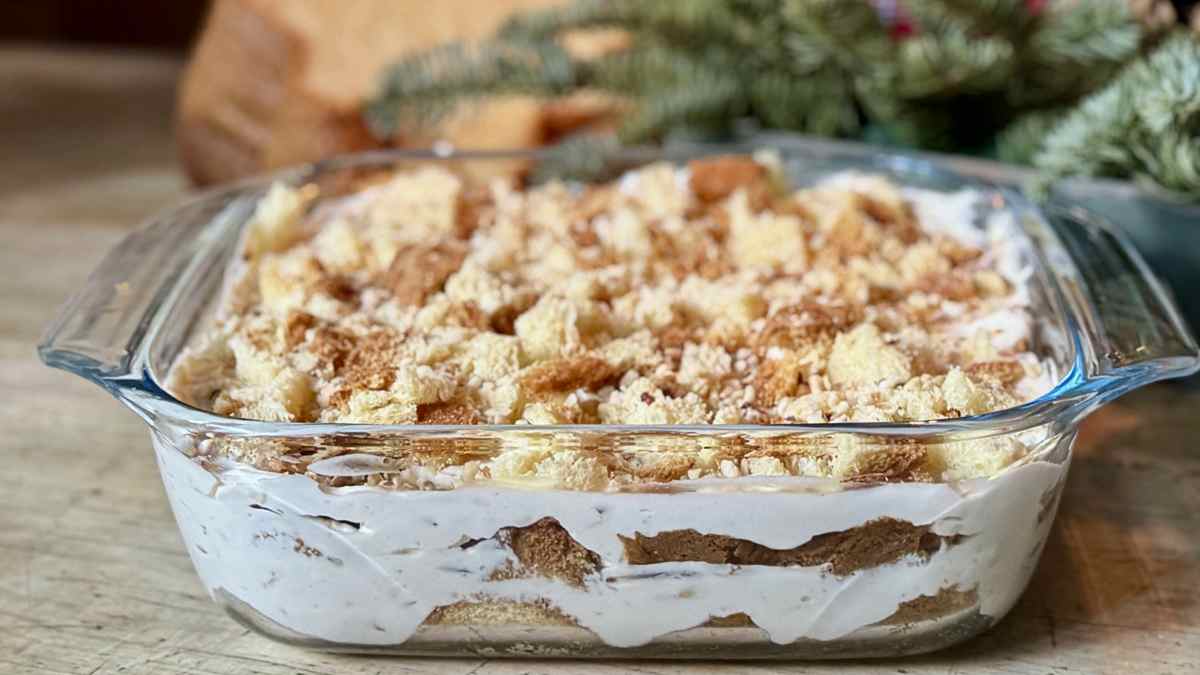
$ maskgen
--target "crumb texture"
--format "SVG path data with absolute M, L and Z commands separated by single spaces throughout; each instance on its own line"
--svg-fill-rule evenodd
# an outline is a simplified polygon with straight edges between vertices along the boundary
M 800 546 L 785 550 L 772 549 L 747 540 L 686 530 L 666 531 L 649 537 L 638 533 L 631 537 L 620 536 L 624 549 L 625 562 L 631 565 L 652 565 L 677 562 L 700 562 L 715 565 L 789 567 L 819 567 L 838 577 L 906 559 L 912 565 L 925 563 L 930 555 L 959 541 L 956 537 L 943 537 L 929 532 L 931 528 L 884 516 L 847 530 L 820 534 Z M 599 556 L 576 542 L 554 518 L 544 518 L 527 526 L 503 528 L 489 539 L 511 552 L 516 561 L 498 569 L 488 581 L 528 578 L 550 579 L 583 589 L 589 580 L 596 583 L 603 571 Z M 501 624 L 576 625 L 575 621 L 543 599 L 532 602 L 512 602 L 481 596 L 436 608 L 425 620 L 426 625 L 466 624 L 493 625 Z M 905 602 L 883 623 L 906 624 L 935 617 L 976 603 L 975 593 L 946 588 L 933 596 L 921 596 Z M 753 622 L 743 613 L 711 618 L 705 625 L 719 627 L 752 626 Z M 465 550 L 480 544 L 483 540 L 473 540 L 462 545 Z
M 528 526 L 504 528 L 494 538 L 499 544 L 512 551 L 518 562 L 500 569 L 492 577 L 493 581 L 533 576 L 555 579 L 576 586 L 582 586 L 587 577 L 596 573 L 600 568 L 600 557 L 576 542 L 564 528 L 553 518 L 544 518 Z
M 387 424 L 615 424 L 698 425 L 921 421 L 981 414 L 1021 403 L 1044 390 L 1047 373 L 1030 351 L 1031 320 L 1022 289 L 998 243 L 963 222 L 970 214 L 961 195 L 916 195 L 879 177 L 845 174 L 802 190 L 788 188 L 775 159 L 730 156 L 643 167 L 610 184 L 579 186 L 553 182 L 524 190 L 500 180 L 482 186 L 440 165 L 402 170 L 360 186 L 348 195 L 322 197 L 317 186 L 273 186 L 257 207 L 214 321 L 191 344 L 172 369 L 168 387 L 181 400 L 219 414 L 267 421 Z M 838 442 L 801 457 L 733 457 L 731 468 L 712 455 L 692 461 L 643 459 L 623 468 L 587 455 L 556 456 L 552 448 L 522 448 L 485 466 L 478 477 L 547 479 L 567 487 L 599 488 L 653 465 L 660 479 L 722 475 L 831 475 L 858 480 L 984 476 L 1010 463 L 1020 451 L 998 440 L 914 449 Z M 253 461 L 272 453 L 260 444 Z
M 668 531 L 651 536 L 636 534 L 632 538 L 622 537 L 626 558 L 631 565 L 647 565 L 665 562 L 696 561 L 716 564 L 785 566 L 793 565 L 806 566 L 828 565 L 833 575 L 844 576 L 858 570 L 893 562 L 909 555 L 922 557 L 936 551 L 949 540 L 929 532 L 930 528 L 884 517 L 849 530 L 818 535 L 808 542 L 792 549 L 782 550 L 769 548 L 753 542 L 721 535 L 704 534 L 691 530 Z

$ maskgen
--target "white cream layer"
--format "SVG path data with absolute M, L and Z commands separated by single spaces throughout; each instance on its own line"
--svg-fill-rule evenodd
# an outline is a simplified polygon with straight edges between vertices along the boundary
M 481 597 L 522 601 L 545 599 L 612 646 L 639 646 L 669 632 L 696 626 L 712 617 L 744 612 L 781 645 L 803 638 L 834 640 L 888 617 L 905 601 L 946 588 L 976 589 L 981 614 L 999 618 L 1013 605 L 1033 570 L 1054 514 L 1037 520 L 1044 500 L 1065 475 L 1066 466 L 1038 460 L 1015 466 L 994 478 L 957 484 L 894 484 L 844 491 L 820 491 L 806 478 L 713 480 L 678 483 L 693 493 L 598 493 L 469 486 L 447 491 L 399 491 L 361 486 L 324 490 L 306 476 L 263 472 L 225 462 L 210 471 L 156 437 L 155 444 L 167 491 L 195 567 L 210 593 L 222 588 L 275 622 L 301 634 L 349 645 L 397 645 L 407 640 L 435 607 Z M 913 557 L 839 578 L 820 567 L 737 566 L 689 562 L 633 566 L 625 564 L 619 537 L 690 528 L 752 541 L 778 550 L 795 547 L 822 533 L 846 530 L 883 516 L 931 526 L 935 534 L 964 536 L 923 561 Z M 462 541 L 488 538 L 504 527 L 529 525 L 544 517 L 554 517 L 576 541 L 602 557 L 602 571 L 581 588 L 545 578 L 487 581 L 493 571 L 514 557 L 492 541 L 461 549 Z
M 699 625 L 712 617 L 745 612 L 779 644 L 802 638 L 834 640 L 890 616 L 905 601 L 949 587 L 977 590 L 980 613 L 998 618 L 1012 606 L 1033 570 L 1054 514 L 1037 522 L 1043 495 L 1060 483 L 1067 467 L 1037 460 L 1013 467 L 994 478 L 958 484 L 893 484 L 849 491 L 815 491 L 822 482 L 804 478 L 715 480 L 676 483 L 685 493 L 594 493 L 464 485 L 445 491 L 401 491 L 362 487 L 324 491 L 307 477 L 263 472 L 226 462 L 211 472 L 156 437 L 155 444 L 168 494 L 198 573 L 211 593 L 222 588 L 275 622 L 301 634 L 351 645 L 395 645 L 407 640 L 435 607 L 480 597 L 521 601 L 545 599 L 613 646 L 638 646 L 666 633 Z M 687 529 L 744 539 L 777 549 L 793 548 L 819 534 L 849 529 L 884 516 L 932 526 L 936 534 L 965 536 L 924 561 L 913 558 L 839 578 L 820 568 L 717 565 L 704 563 L 624 564 L 619 536 Z M 944 194 L 905 188 L 924 227 L 985 249 L 1015 288 L 1013 303 L 962 327 L 965 332 L 989 328 L 1000 342 L 1015 344 L 1033 334 L 1027 294 L 1032 272 L 1027 239 L 1009 212 L 992 213 L 980 228 L 975 217 L 979 193 Z M 580 588 L 547 579 L 486 581 L 495 569 L 514 560 L 509 552 L 489 541 L 461 550 L 460 542 L 491 537 L 500 528 L 528 525 L 544 517 L 555 517 L 577 542 L 602 556 L 603 573 Z M 1046 372 L 1021 393 L 1032 398 L 1053 384 L 1054 373 Z M 830 180 L 853 182 L 852 174 Z

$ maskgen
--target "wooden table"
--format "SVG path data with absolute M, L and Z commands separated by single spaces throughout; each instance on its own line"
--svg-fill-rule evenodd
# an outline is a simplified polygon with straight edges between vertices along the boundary
M 1094 415 L 1085 425 L 1055 529 L 1031 588 L 1013 613 L 991 632 L 961 647 L 935 655 L 894 661 L 826 664 L 712 664 L 383 659 L 323 655 L 269 642 L 236 624 L 215 607 L 198 583 L 168 508 L 142 423 L 97 388 L 37 363 L 33 351 L 39 332 L 68 293 L 80 286 L 100 256 L 139 220 L 182 195 L 186 188 L 175 167 L 168 120 L 178 63 L 161 57 L 7 49 L 0 51 L 0 148 L 6 165 L 0 175 L 0 393 L 0 532 L 0 673 L 260 673 L 274 675 L 325 673 L 443 673 L 493 675 L 505 673 L 782 673 L 1175 673 L 1200 671 L 1200 389 L 1161 385 L 1138 392 Z

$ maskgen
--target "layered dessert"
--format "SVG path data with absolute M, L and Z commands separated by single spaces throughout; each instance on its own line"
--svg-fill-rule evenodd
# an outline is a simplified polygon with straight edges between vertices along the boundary
M 1050 522 L 1064 466 L 1044 459 L 1070 440 L 1038 433 L 920 439 L 870 429 L 987 414 L 1034 399 L 1053 386 L 1055 372 L 1035 354 L 1028 247 L 1018 226 L 1000 211 L 981 219 L 980 194 L 918 191 L 872 175 L 844 173 L 803 189 L 791 187 L 771 156 L 727 156 L 639 168 L 606 185 L 480 183 L 441 164 L 361 176 L 347 187 L 274 185 L 258 205 L 212 317 L 173 366 L 166 386 L 180 401 L 222 415 L 279 423 L 280 436 L 199 438 L 184 454 L 159 438 L 160 462 L 191 554 L 210 591 L 290 637 L 335 645 L 382 646 L 456 640 L 545 648 L 534 632 L 514 639 L 513 627 L 541 627 L 568 642 L 618 648 L 675 641 L 707 644 L 725 635 L 775 644 L 834 640 L 965 617 L 999 618 L 1019 594 Z M 347 423 L 345 443 L 288 437 L 288 423 Z

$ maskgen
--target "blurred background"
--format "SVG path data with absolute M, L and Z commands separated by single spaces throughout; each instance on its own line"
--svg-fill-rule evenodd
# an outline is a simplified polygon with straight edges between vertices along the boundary
M 49 0 L 0 5 L 0 41 L 12 44 L 150 51 L 184 60 L 173 112 L 183 168 L 196 183 L 213 183 L 334 153 L 387 145 L 424 146 L 438 139 L 473 147 L 530 146 L 604 132 L 630 144 L 679 138 L 721 139 L 765 129 L 975 155 L 1036 167 L 1049 179 L 1075 174 L 1141 179 L 1167 193 L 1193 198 L 1200 193 L 1193 80 L 1200 75 L 1199 17 L 1193 0 L 703 0 L 646 3 L 627 0 L 447 0 L 433 4 L 408 0 L 307 1 L 263 0 Z M 1157 117 L 1138 118 L 1129 93 L 1137 89 Z
M 174 0 L 170 2 L 156 2 L 152 0 L 40 0 L 36 2 L 7 2 L 0 6 L 0 39 L 8 41 L 156 48 L 183 51 L 190 45 L 200 28 L 210 0 Z

